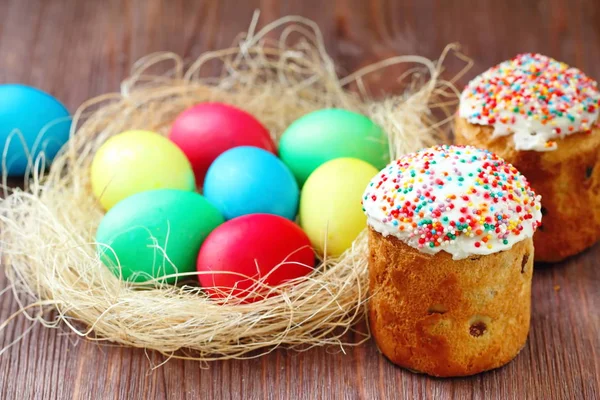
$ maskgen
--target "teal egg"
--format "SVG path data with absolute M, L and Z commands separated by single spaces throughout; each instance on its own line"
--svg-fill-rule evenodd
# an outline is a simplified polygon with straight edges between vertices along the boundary
M 301 187 L 312 172 L 327 161 L 338 158 L 355 158 L 368 162 L 379 170 L 385 167 L 389 161 L 389 145 L 387 136 L 383 130 L 366 116 L 351 111 L 340 109 L 323 109 L 308 114 L 294 121 L 286 130 L 281 137 L 279 147 L 279 155 L 282 160 L 292 171 Z
M 196 270 L 196 259 L 201 245 L 208 234 L 224 221 L 219 211 L 201 195 L 193 192 L 169 189 L 161 189 L 137 193 L 119 202 L 106 213 L 96 232 L 97 251 L 103 263 L 124 280 L 140 282 L 176 273 L 192 272 Z M 173 277 L 163 280 L 168 283 L 174 283 L 176 279 Z

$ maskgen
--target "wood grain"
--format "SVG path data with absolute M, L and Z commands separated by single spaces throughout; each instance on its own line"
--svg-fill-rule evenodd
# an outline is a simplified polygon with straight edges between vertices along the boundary
M 228 46 L 237 34 L 246 29 L 255 9 L 262 9 L 261 24 L 292 13 L 314 18 L 323 31 L 328 49 L 345 73 L 387 56 L 412 53 L 436 59 L 448 42 L 459 42 L 476 63 L 466 79 L 519 52 L 538 51 L 578 66 L 591 75 L 600 79 L 600 4 L 597 0 L 499 1 L 370 0 L 234 1 L 133 0 L 119 1 L 0 0 L 0 83 L 19 82 L 34 85 L 55 95 L 73 111 L 85 99 L 117 89 L 135 60 L 151 51 L 172 50 L 191 60 L 205 50 Z M 165 358 L 139 349 L 101 346 L 58 331 L 35 326 L 22 341 L 0 356 L 0 399 L 182 399 L 217 398 L 230 399 L 331 398 L 356 399 L 418 398 L 497 399 L 600 399 L 600 245 L 561 264 L 535 267 L 532 326 L 528 344 L 517 358 L 504 368 L 465 379 L 432 379 L 396 368 L 380 356 L 372 343 L 342 352 L 338 349 L 315 349 L 302 354 L 281 350 L 259 359 L 206 364 L 173 360 L 154 370 Z M 29 322 L 20 317 L 0 334 L 0 347 L 10 343 L 29 329 Z M 0 296 L 0 322 L 4 320 L 18 308 L 9 292 Z M 392 72 L 371 78 L 373 87 L 393 91 Z M 0 289 L 8 284 L 2 275 Z M 448 65 L 451 72 L 460 65 Z

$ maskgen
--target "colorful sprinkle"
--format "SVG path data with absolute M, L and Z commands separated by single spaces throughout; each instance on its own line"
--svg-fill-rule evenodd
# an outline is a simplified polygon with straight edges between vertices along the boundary
M 385 235 L 392 234 L 424 252 L 433 253 L 444 250 L 452 254 L 456 260 L 472 254 L 488 254 L 510 248 L 515 243 L 533 235 L 534 230 L 541 224 L 540 199 L 530 187 L 525 177 L 512 166 L 491 152 L 469 146 L 464 147 L 441 145 L 404 156 L 388 165 L 372 181 L 375 185 L 368 185 L 363 198 L 363 208 L 368 218 L 369 226 Z M 424 177 L 422 183 L 415 182 L 415 177 Z M 462 177 L 463 181 L 451 180 L 452 176 Z
M 554 151 L 557 147 L 555 139 L 579 132 L 588 132 L 592 126 L 597 124 L 599 114 L 600 94 L 596 82 L 576 68 L 571 68 L 566 64 L 539 54 L 521 54 L 512 59 L 501 63 L 491 68 L 471 81 L 462 93 L 459 114 L 473 124 L 494 126 L 494 136 L 513 135 L 516 150 Z

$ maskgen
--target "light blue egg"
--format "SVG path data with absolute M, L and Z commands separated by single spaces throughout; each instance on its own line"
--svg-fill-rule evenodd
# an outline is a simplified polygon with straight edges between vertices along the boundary
M 292 220 L 296 217 L 299 199 L 299 189 L 295 178 L 292 173 L 284 163 L 271 153 L 259 148 L 246 146 L 231 149 L 221 154 L 212 164 L 206 174 L 203 194 L 228 220 L 242 215 L 260 213 L 274 214 Z
M 52 96 L 42 91 L 32 87 L 16 84 L 0 85 L 0 147 L 2 151 L 0 158 L 7 155 L 0 165 L 0 172 L 5 172 L 10 176 L 22 176 L 26 171 L 29 160 L 27 154 L 31 154 L 33 162 L 43 151 L 45 155 L 46 165 L 48 165 L 68 139 L 71 125 L 71 117 L 65 106 Z M 19 131 L 22 136 L 10 134 Z M 10 136 L 10 143 L 6 142 Z

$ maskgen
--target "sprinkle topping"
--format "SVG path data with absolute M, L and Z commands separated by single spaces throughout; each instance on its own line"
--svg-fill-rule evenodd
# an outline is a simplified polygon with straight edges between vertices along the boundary
M 473 124 L 494 126 L 494 136 L 514 135 L 515 149 L 522 150 L 548 151 L 557 149 L 557 140 L 574 133 L 583 132 L 590 133 L 592 128 L 596 126 L 599 114 L 600 96 L 596 82 L 576 68 L 571 68 L 566 64 L 539 54 L 521 54 L 510 60 L 501 63 L 491 68 L 471 81 L 462 93 L 459 115 Z
M 461 259 L 473 254 L 488 254 L 509 249 L 516 243 L 531 236 L 541 223 L 541 213 L 540 196 L 536 196 L 525 178 L 511 165 L 491 152 L 470 146 L 453 146 L 441 145 L 404 156 L 385 167 L 367 186 L 362 199 L 363 209 L 370 227 L 386 236 L 393 235 L 423 252 L 432 254 L 443 250 L 453 255 L 453 259 Z

